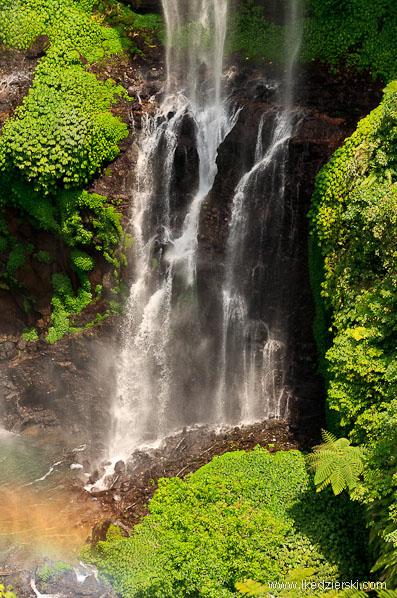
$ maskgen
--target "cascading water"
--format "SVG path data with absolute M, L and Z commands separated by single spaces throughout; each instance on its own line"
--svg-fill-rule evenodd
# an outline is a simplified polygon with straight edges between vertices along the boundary
M 114 410 L 114 424 L 111 437 L 110 455 L 126 456 L 135 448 L 154 442 L 179 427 L 201 421 L 206 407 L 192 388 L 197 385 L 194 373 L 201 365 L 206 342 L 200 338 L 195 285 L 196 279 L 196 256 L 198 225 L 201 205 L 212 186 L 217 171 L 216 160 L 218 147 L 233 125 L 233 119 L 222 100 L 221 85 L 223 54 L 227 22 L 228 0 L 163 0 L 167 34 L 167 91 L 158 113 L 153 120 L 149 118 L 145 121 L 137 172 L 137 183 L 134 191 L 131 225 L 134 242 L 134 265 L 135 278 L 131 286 L 123 343 L 118 370 L 118 395 Z M 198 179 L 190 202 L 182 207 L 182 226 L 178 226 L 173 189 L 174 161 L 179 135 L 185 126 L 193 127 L 199 166 Z
M 264 300 L 253 306 L 250 296 L 254 284 L 266 296 L 266 285 L 283 288 L 283 276 L 277 273 L 285 247 L 282 242 L 285 177 L 288 142 L 294 128 L 296 113 L 292 110 L 294 67 L 300 41 L 297 24 L 299 0 L 290 0 L 286 21 L 289 37 L 286 47 L 285 76 L 278 110 L 270 110 L 259 124 L 254 166 L 240 180 L 234 193 L 221 292 L 222 312 L 220 350 L 216 357 L 208 347 L 220 331 L 203 330 L 199 312 L 196 279 L 199 218 L 203 202 L 212 188 L 217 172 L 217 151 L 236 122 L 238 112 L 228 107 L 222 96 L 223 55 L 227 24 L 228 0 L 163 0 L 167 37 L 167 80 L 165 96 L 155 117 L 144 118 L 136 177 L 132 198 L 131 228 L 133 237 L 133 280 L 131 286 L 118 369 L 118 390 L 114 408 L 109 454 L 112 458 L 129 456 L 134 449 L 152 445 L 180 427 L 201 423 L 233 424 L 286 415 L 289 391 L 285 380 L 287 339 L 280 312 L 268 308 Z M 180 141 L 187 129 L 194 140 L 197 174 L 188 192 L 177 191 L 176 158 Z M 263 264 L 263 254 L 269 226 L 274 229 L 275 245 L 268 247 L 269 259 Z M 258 256 L 247 249 L 253 231 L 260 237 Z M 249 198 L 257 196 L 260 188 L 261 206 L 250 213 Z M 270 125 L 272 131 L 267 143 L 262 140 Z
M 263 113 L 258 128 L 254 165 L 239 181 L 233 197 L 225 261 L 225 272 L 222 290 L 222 332 L 219 371 L 217 387 L 217 408 L 218 418 L 225 423 L 250 422 L 271 418 L 288 418 L 290 392 L 285 375 L 288 370 L 287 347 L 288 340 L 287 325 L 283 320 L 284 314 L 275 305 L 255 304 L 252 298 L 258 288 L 265 297 L 270 288 L 276 288 L 280 294 L 290 273 L 283 263 L 287 254 L 293 251 L 293 228 L 289 236 L 289 248 L 283 242 L 285 187 L 285 167 L 288 157 L 288 144 L 300 115 L 293 109 L 294 76 L 296 60 L 301 42 L 301 29 L 299 25 L 299 0 L 290 0 L 285 19 L 287 34 L 284 82 L 281 86 L 280 106 L 274 115 Z M 266 148 L 263 143 L 263 129 L 268 120 L 273 124 L 269 143 Z M 253 255 L 250 247 L 252 237 L 257 234 L 256 249 Z M 267 259 L 263 260 L 264 252 Z

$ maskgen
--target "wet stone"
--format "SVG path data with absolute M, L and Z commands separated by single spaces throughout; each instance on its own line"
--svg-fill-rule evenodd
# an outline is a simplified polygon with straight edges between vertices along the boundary
M 120 474 L 125 472 L 126 467 L 124 461 L 120 460 L 115 464 L 114 468 L 114 472 Z

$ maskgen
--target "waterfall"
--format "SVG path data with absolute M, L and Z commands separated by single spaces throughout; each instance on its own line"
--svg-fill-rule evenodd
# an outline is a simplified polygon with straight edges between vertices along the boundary
M 286 379 L 286 373 L 289 367 L 287 350 L 288 338 L 287 326 L 280 311 L 274 306 L 267 310 L 253 305 L 252 296 L 258 288 L 265 295 L 269 292 L 268 286 L 276 287 L 281 295 L 285 255 L 293 251 L 293 229 L 289 237 L 289 248 L 281 242 L 284 219 L 285 188 L 286 184 L 285 169 L 288 158 L 288 144 L 300 115 L 293 110 L 296 61 L 301 42 L 300 11 L 299 0 L 289 0 L 285 19 L 287 35 L 286 44 L 285 75 L 281 88 L 280 106 L 275 116 L 263 113 L 258 128 L 254 165 L 240 180 L 234 192 L 226 251 L 224 280 L 222 287 L 222 323 L 220 356 L 216 398 L 218 419 L 224 423 L 253 422 L 262 419 L 288 417 L 290 391 Z M 266 117 L 272 121 L 272 132 L 267 148 L 263 143 L 263 133 Z M 258 230 L 257 253 L 250 256 L 251 237 Z M 250 216 L 253 202 L 255 218 L 260 214 L 259 223 L 254 224 Z M 267 240 L 267 259 L 265 264 L 263 258 L 266 236 L 273 241 Z M 253 199 L 259 196 L 264 203 L 261 209 Z
M 264 298 L 254 307 L 251 297 L 259 292 L 266 297 L 272 287 L 281 289 L 285 281 L 280 272 L 283 251 L 290 251 L 293 244 L 292 234 L 287 249 L 281 240 L 284 223 L 285 168 L 288 145 L 296 120 L 296 112 L 292 109 L 296 58 L 300 46 L 299 0 L 288 2 L 285 74 L 278 109 L 269 109 L 259 122 L 254 164 L 238 183 L 232 201 L 223 277 L 218 292 L 222 306 L 219 330 L 203 331 L 197 296 L 197 254 L 199 221 L 202 205 L 212 188 L 216 177 L 218 149 L 236 123 L 239 112 L 224 100 L 222 92 L 223 57 L 228 15 L 228 0 L 162 0 L 166 26 L 166 57 L 167 79 L 164 97 L 156 116 L 143 118 L 135 185 L 131 197 L 132 268 L 133 274 L 124 325 L 121 350 L 117 360 L 117 389 L 110 440 L 109 456 L 127 458 L 135 449 L 151 446 L 182 427 L 202 423 L 233 424 L 273 417 L 283 417 L 288 410 L 289 392 L 285 374 L 288 368 L 286 347 L 288 339 L 281 313 L 268 307 Z M 197 174 L 188 191 L 178 189 L 176 162 L 180 141 L 188 129 L 194 148 Z M 254 256 L 249 248 L 250 236 L 257 233 L 259 254 Z M 207 348 L 220 333 L 219 352 L 216 356 Z M 268 261 L 263 263 L 264 249 L 271 231 L 274 243 L 268 247 Z M 256 211 L 249 211 L 252 201 L 256 202 Z M 251 199 L 259 195 L 261 203 Z
M 113 411 L 113 427 L 111 433 L 110 456 L 128 456 L 135 448 L 154 443 L 179 427 L 202 421 L 206 409 L 197 392 L 197 379 L 205 351 L 205 340 L 200 337 L 196 290 L 196 254 L 199 217 L 202 203 L 212 186 L 217 172 L 216 161 L 218 148 L 232 127 L 234 120 L 222 98 L 221 82 L 229 0 L 163 0 L 167 42 L 167 92 L 154 119 L 147 117 L 144 122 L 136 174 L 137 182 L 132 197 L 131 227 L 133 238 L 133 262 L 134 278 L 131 285 L 120 355 L 118 361 L 118 389 Z M 191 198 L 183 197 L 183 206 L 175 206 L 174 180 L 175 156 L 181 132 L 186 125 L 193 129 L 199 166 L 196 189 L 192 189 Z

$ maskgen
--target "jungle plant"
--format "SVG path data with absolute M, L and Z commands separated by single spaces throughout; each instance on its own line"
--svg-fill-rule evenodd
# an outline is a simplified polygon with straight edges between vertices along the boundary
M 104 84 L 89 71 L 91 63 L 100 61 L 104 64 L 115 54 L 121 54 L 131 43 L 118 30 L 104 25 L 104 16 L 92 13 L 94 1 L 56 0 L 18 0 L 11 2 L 7 0 L 0 3 L 0 42 L 15 48 L 27 49 L 39 35 L 49 36 L 46 54 L 37 67 L 33 84 L 22 104 L 4 125 L 0 141 L 0 205 L 3 213 L 9 207 L 14 209 L 36 229 L 49 231 L 73 249 L 71 269 L 76 272 L 81 287 L 73 293 L 66 273 L 58 273 L 53 276 L 54 289 L 52 323 L 47 338 L 51 343 L 57 341 L 64 333 L 76 330 L 72 323 L 72 316 L 83 310 L 93 298 L 87 272 L 92 270 L 96 254 L 102 254 L 117 272 L 125 258 L 117 249 L 121 238 L 120 216 L 106 198 L 80 190 L 102 167 L 104 163 L 113 160 L 119 152 L 118 143 L 128 134 L 126 125 L 111 114 L 110 107 L 122 97 L 127 97 L 124 89 L 109 78 Z M 7 287 L 23 290 L 18 280 L 18 271 L 24 267 L 34 248 L 9 234 L 5 220 L 1 219 L 1 251 L 5 253 L 6 265 L 1 282 Z M 32 257 L 47 264 L 52 259 L 44 251 L 37 251 Z
M 58 561 L 50 564 L 48 562 L 38 569 L 37 574 L 38 579 L 43 582 L 46 582 L 55 577 L 57 577 L 68 571 L 73 571 L 73 568 L 69 564 L 62 561 Z
M 17 598 L 16 594 L 12 591 L 12 587 L 7 588 L 2 584 L 0 584 L 0 598 Z
M 359 506 L 342 497 L 338 505 L 327 491 L 316 494 L 302 454 L 296 451 L 278 452 L 274 456 L 258 446 L 254 451 L 227 453 L 190 475 L 183 481 L 178 478 L 162 480 L 149 506 L 150 513 L 129 538 L 123 538 L 114 530 L 105 543 L 100 541 L 96 547 L 86 546 L 80 555 L 99 569 L 101 576 L 112 582 L 116 592 L 125 598 L 184 598 L 189 595 L 210 598 L 236 598 L 235 583 L 252 577 L 262 584 L 268 581 L 282 581 L 291 569 L 302 568 L 313 570 L 316 579 L 334 579 L 340 576 L 365 575 L 366 555 L 357 556 L 360 549 L 356 543 L 366 544 L 355 535 L 363 531 Z
M 362 444 L 364 465 L 361 482 L 354 487 L 354 494 L 367 506 L 371 542 L 376 562 L 373 571 L 393 587 L 397 586 L 396 542 L 397 503 L 395 410 L 397 386 L 397 354 L 395 342 L 397 330 L 397 253 L 395 239 L 397 220 L 397 164 L 396 160 L 397 94 L 393 85 L 389 85 L 380 106 L 359 123 L 356 131 L 335 154 L 318 175 L 310 213 L 312 233 L 311 245 L 311 275 L 316 295 L 317 316 L 316 339 L 321 355 L 320 362 L 328 390 L 327 401 L 329 412 L 335 414 L 339 426 L 352 442 Z
M 21 334 L 21 338 L 29 342 L 34 342 L 38 340 L 38 336 L 37 332 L 34 327 L 29 327 L 31 328 L 25 328 Z
M 326 430 L 322 430 L 323 444 L 318 445 L 313 448 L 313 452 L 307 458 L 310 468 L 315 471 L 314 481 L 318 492 L 330 484 L 335 495 L 340 494 L 345 488 L 351 493 L 356 487 L 363 470 L 363 450 L 359 447 L 351 446 L 351 442 L 345 438 L 337 438 L 332 434 Z
M 274 598 L 273 589 L 257 583 L 252 580 L 245 581 L 247 582 L 235 584 L 240 593 L 247 597 L 259 596 L 261 598 Z M 306 595 L 306 598 L 368 598 L 368 592 L 350 588 L 340 591 L 336 590 L 324 591 L 320 591 L 313 594 L 310 593 Z M 297 570 L 292 572 L 292 575 L 287 576 L 283 584 L 292 584 L 308 580 L 310 584 L 310 575 L 305 574 L 305 570 Z M 397 598 L 397 592 L 385 588 L 371 591 L 371 596 L 378 598 Z M 287 598 L 300 598 L 302 595 L 302 586 L 295 589 L 290 589 L 282 590 L 278 595 Z

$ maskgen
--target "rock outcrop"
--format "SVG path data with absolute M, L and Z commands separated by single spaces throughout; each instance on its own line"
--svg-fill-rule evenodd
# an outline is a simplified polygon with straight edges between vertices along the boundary
M 51 274 L 67 258 L 67 249 L 46 233 L 36 233 L 26 222 L 21 225 L 11 210 L 8 215 L 10 226 L 25 238 L 34 238 L 54 258 L 52 265 L 27 263 L 20 275 L 20 282 L 28 288 L 36 299 L 35 314 L 27 317 L 21 297 L 0 288 L 0 389 L 4 398 L 1 403 L 0 414 L 9 429 L 22 430 L 31 424 L 68 426 L 77 433 L 91 428 L 98 437 L 106 430 L 108 408 L 115 389 L 115 373 L 108 358 L 118 344 L 120 319 L 111 318 L 102 327 L 64 339 L 53 346 L 40 339 L 36 344 L 20 340 L 20 331 L 29 324 L 48 328 L 50 314 Z M 302 75 L 299 85 L 299 102 L 302 107 L 300 122 L 289 145 L 285 212 L 286 236 L 293 220 L 296 233 L 293 252 L 285 257 L 284 266 L 291 276 L 287 276 L 281 295 L 266 287 L 260 297 L 254 292 L 252 302 L 260 309 L 272 310 L 272 305 L 291 295 L 295 301 L 285 303 L 285 316 L 288 320 L 290 361 L 289 384 L 294 390 L 295 420 L 318 419 L 322 412 L 322 385 L 316 373 L 316 348 L 312 337 L 313 307 L 308 273 L 307 254 L 308 229 L 306 215 L 310 202 L 315 176 L 334 151 L 353 130 L 359 117 L 367 113 L 377 103 L 380 91 L 373 82 L 369 92 L 362 93 L 359 77 L 354 87 L 339 75 L 332 77 L 320 66 L 315 65 Z M 219 149 L 217 179 L 202 213 L 199 234 L 198 276 L 200 309 L 203 325 L 211 329 L 219 322 L 219 283 L 222 272 L 232 197 L 237 181 L 252 166 L 259 119 L 264 115 L 271 120 L 275 109 L 274 90 L 265 83 L 270 74 L 246 69 L 230 69 L 229 74 L 230 95 L 241 108 L 237 124 Z M 157 54 L 142 61 L 115 63 L 99 76 L 111 77 L 124 86 L 134 101 L 121 104 L 114 109 L 130 126 L 130 137 L 124 142 L 120 156 L 91 186 L 92 191 L 121 200 L 122 222 L 126 227 L 133 194 L 134 170 L 137 154 L 136 141 L 143 113 L 155 111 L 152 97 L 161 92 L 165 77 L 163 65 Z M 175 185 L 174 194 L 176 221 L 181 220 L 191 193 L 196 188 L 198 160 L 192 125 L 186 117 L 175 156 Z M 26 58 L 22 64 L 28 65 L 18 85 L 11 85 L 0 101 L 7 118 L 21 101 L 31 83 L 35 58 Z M 76 325 L 83 325 L 96 312 L 106 309 L 106 292 L 103 305 L 97 304 L 83 314 Z M 106 288 L 106 264 L 98 264 L 93 273 L 93 285 L 103 280 Z M 252 248 L 254 252 L 259 235 L 253 211 Z M 13 58 L 10 76 L 20 68 L 18 61 Z M 263 245 L 263 260 L 267 260 L 270 242 Z M 146 2 L 145 9 L 153 11 L 158 3 Z M 260 207 L 266 199 L 259 196 L 255 200 Z M 271 132 L 264 127 L 264 144 Z M 364 88 L 371 84 L 365 80 Z

